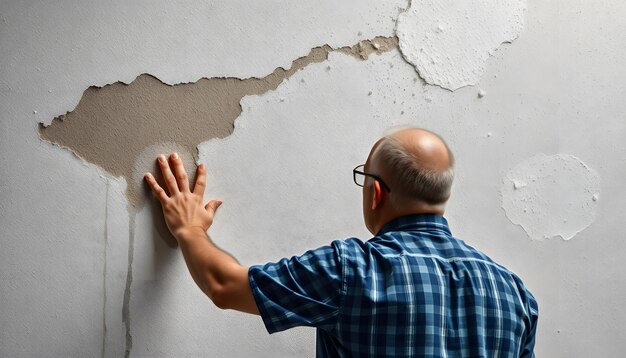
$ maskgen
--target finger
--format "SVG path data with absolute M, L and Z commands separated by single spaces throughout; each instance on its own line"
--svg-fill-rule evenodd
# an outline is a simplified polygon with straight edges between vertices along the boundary
M 160 167 L 165 184 L 170 194 L 173 195 L 179 192 L 178 183 L 177 185 L 176 179 L 173 174 L 169 166 L 167 159 L 163 155 L 159 155 L 157 159 L 158 163 Z
M 196 173 L 196 181 L 194 186 L 193 193 L 202 196 L 204 195 L 206 184 L 206 168 L 204 164 L 200 164 L 197 168 Z
M 144 177 L 149 186 L 154 194 L 157 198 L 162 204 L 169 199 L 166 192 L 165 191 L 157 182 L 151 173 L 146 173 Z
M 218 208 L 222 205 L 222 201 L 220 200 L 212 200 L 206 204 L 205 207 L 205 208 L 209 214 L 214 215 Z
M 177 153 L 171 153 L 170 159 L 173 169 L 174 174 L 177 182 L 178 187 L 179 187 L 181 192 L 189 192 L 189 185 L 188 176 L 184 168 L 183 162 L 180 157 Z

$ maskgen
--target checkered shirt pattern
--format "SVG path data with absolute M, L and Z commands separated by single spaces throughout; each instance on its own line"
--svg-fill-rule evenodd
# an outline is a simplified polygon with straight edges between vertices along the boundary
M 378 235 L 366 242 L 351 238 L 307 252 L 301 256 L 249 268 L 249 278 L 254 297 L 267 331 L 272 333 L 298 326 L 317 327 L 317 357 L 533 357 L 538 311 L 536 300 L 515 274 L 451 235 L 446 219 L 436 215 L 412 215 L 396 219 L 384 226 Z

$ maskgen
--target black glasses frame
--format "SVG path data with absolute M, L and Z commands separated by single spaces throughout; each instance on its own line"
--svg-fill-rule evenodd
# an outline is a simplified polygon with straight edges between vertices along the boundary
M 380 182 L 387 192 L 391 192 L 390 188 L 389 188 L 379 176 L 373 174 L 367 173 L 363 171 L 364 167 L 364 164 L 360 165 L 359 165 L 353 169 L 353 179 L 356 185 L 362 187 L 364 186 L 360 184 L 359 184 L 356 178 L 357 178 L 357 174 L 370 177 Z

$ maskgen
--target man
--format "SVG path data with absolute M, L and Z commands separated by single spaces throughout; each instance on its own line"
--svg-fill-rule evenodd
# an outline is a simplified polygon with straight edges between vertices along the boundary
M 443 216 L 453 180 L 454 157 L 446 144 L 438 135 L 423 129 L 411 128 L 397 131 L 379 140 L 372 149 L 365 164 L 353 170 L 355 183 L 362 186 L 364 221 L 373 238 L 366 242 L 352 238 L 310 251 L 301 256 L 262 266 L 243 267 L 233 258 L 215 246 L 206 233 L 221 202 L 215 199 L 202 205 L 207 172 L 203 164 L 198 167 L 196 185 L 191 192 L 181 160 L 174 152 L 168 160 L 162 155 L 158 159 L 167 191 L 160 187 L 151 174 L 146 174 L 146 180 L 162 204 L 167 225 L 178 241 L 191 275 L 197 284 L 218 307 L 260 315 L 269 333 L 297 326 L 317 327 L 317 356 L 444 357 L 533 357 L 537 317 L 537 302 L 518 277 L 486 256 L 453 237 Z

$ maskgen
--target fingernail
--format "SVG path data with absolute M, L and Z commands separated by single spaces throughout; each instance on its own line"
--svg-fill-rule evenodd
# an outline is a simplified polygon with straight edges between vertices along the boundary
M 174 159 L 178 159 L 178 154 L 174 152 L 173 154 L 172 152 L 172 156 Z
M 159 155 L 158 158 L 158 159 L 160 162 L 164 162 L 165 161 L 165 157 L 163 155 Z

